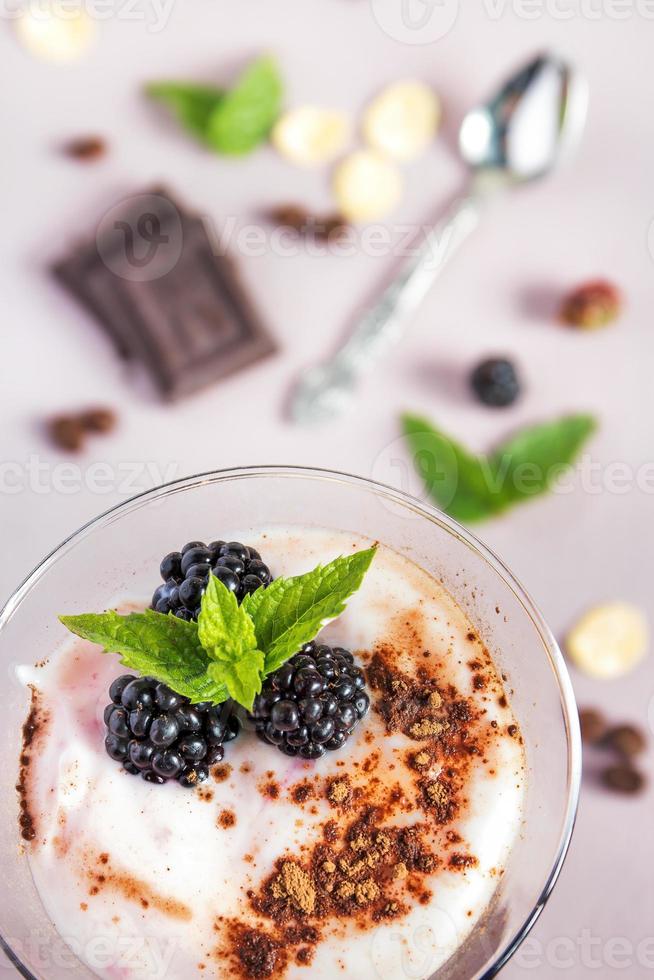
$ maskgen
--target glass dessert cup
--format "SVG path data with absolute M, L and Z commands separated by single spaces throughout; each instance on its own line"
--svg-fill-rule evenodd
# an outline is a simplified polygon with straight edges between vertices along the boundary
M 290 525 L 330 527 L 354 532 L 378 540 L 421 566 L 442 582 L 474 624 L 503 675 L 524 740 L 528 770 L 524 822 L 489 909 L 451 958 L 432 977 L 437 978 L 492 978 L 508 960 L 535 923 L 558 877 L 571 837 L 577 805 L 581 763 L 581 749 L 576 708 L 566 668 L 555 641 L 530 598 L 500 561 L 469 533 L 440 512 L 399 491 L 356 477 L 322 470 L 291 467 L 262 467 L 219 471 L 178 481 L 132 498 L 83 527 L 46 558 L 11 597 L 0 614 L 0 650 L 5 680 L 3 687 L 2 800 L 3 892 L 0 903 L 0 934 L 4 951 L 24 977 L 92 977 L 92 972 L 75 957 L 46 915 L 20 847 L 15 790 L 22 729 L 28 710 L 29 693 L 16 677 L 15 666 L 46 658 L 59 641 L 58 614 L 102 609 L 122 594 L 151 594 L 162 554 L 172 543 L 253 528 Z

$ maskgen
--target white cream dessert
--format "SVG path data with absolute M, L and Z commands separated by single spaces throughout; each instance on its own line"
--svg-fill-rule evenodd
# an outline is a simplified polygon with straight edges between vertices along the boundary
M 361 980 L 404 980 L 407 975 L 425 980 L 459 948 L 489 906 L 522 821 L 526 766 L 520 733 L 492 659 L 461 609 L 434 578 L 382 544 L 361 586 L 341 616 L 322 631 L 317 641 L 350 649 L 365 672 L 372 707 L 342 747 L 316 760 L 288 756 L 259 740 L 249 725 L 225 747 L 224 761 L 212 767 L 210 778 L 192 790 L 174 781 L 158 786 L 126 773 L 105 751 L 103 714 L 111 681 L 125 672 L 116 655 L 102 655 L 97 646 L 77 639 L 63 643 L 43 666 L 21 669 L 21 677 L 33 687 L 33 702 L 21 764 L 22 826 L 27 858 L 41 899 L 58 931 L 95 974 L 108 978 L 168 977 L 325 978 L 357 976 Z M 260 551 L 276 577 L 296 575 L 371 544 L 355 535 L 325 529 L 277 528 L 239 536 Z

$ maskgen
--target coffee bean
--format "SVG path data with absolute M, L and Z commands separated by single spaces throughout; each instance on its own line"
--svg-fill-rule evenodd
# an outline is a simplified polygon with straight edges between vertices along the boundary
M 73 139 L 65 145 L 64 150 L 67 155 L 75 159 L 82 161 L 89 161 L 97 159 L 104 155 L 107 149 L 105 141 L 102 138 L 93 136 Z
M 80 422 L 86 431 L 97 433 L 108 433 L 116 426 L 116 415 L 113 410 L 106 408 L 97 408 L 84 411 L 79 418 Z
M 49 422 L 48 429 L 51 439 L 58 448 L 76 452 L 83 448 L 84 438 L 84 429 L 78 417 L 70 416 L 66 416 L 62 415 L 54 418 Z
M 592 708 L 586 708 L 579 711 L 579 719 L 580 723 L 582 740 L 589 745 L 596 745 L 605 737 L 608 727 L 603 715 L 599 710 Z
M 609 789 L 613 791 L 629 795 L 633 795 L 641 791 L 645 783 L 643 775 L 628 764 L 624 763 L 607 767 L 601 772 L 601 779 L 604 785 Z
M 605 733 L 602 739 L 604 745 L 608 748 L 613 749 L 626 758 L 631 758 L 641 753 L 646 747 L 647 742 L 644 733 L 633 725 L 625 724 L 623 725 L 615 726 Z

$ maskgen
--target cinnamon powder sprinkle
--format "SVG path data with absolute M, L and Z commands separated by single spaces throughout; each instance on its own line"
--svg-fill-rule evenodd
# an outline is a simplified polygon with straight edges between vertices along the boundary
M 354 918 L 361 927 L 382 919 L 389 902 L 398 902 L 397 887 L 407 888 L 402 879 L 411 875 L 414 881 L 436 869 L 438 861 L 427 845 L 421 825 L 410 827 L 388 827 L 378 825 L 383 815 L 374 808 L 367 808 L 363 816 L 341 830 L 337 843 L 322 842 L 315 845 L 302 865 L 291 859 L 282 859 L 272 877 L 264 883 L 260 891 L 250 895 L 253 911 L 279 928 L 300 915 L 303 921 L 317 922 L 332 918 Z
M 218 817 L 217 824 L 221 829 L 228 829 L 233 827 L 236 825 L 237 819 L 235 813 L 231 810 L 226 809 L 221 811 Z
M 310 877 L 300 866 L 287 860 L 282 865 L 280 873 L 271 886 L 271 892 L 274 898 L 281 899 L 286 899 L 300 911 L 306 913 L 312 913 L 315 907 L 316 893 Z
M 315 796 L 314 787 L 306 780 L 292 787 L 290 791 L 291 798 L 296 804 L 301 805 Z
M 279 976 L 283 971 L 286 965 L 286 957 L 282 944 L 262 930 L 258 929 L 247 928 L 237 923 L 233 923 L 230 928 L 230 945 L 236 968 L 234 972 L 234 976 L 241 976 L 253 980 L 263 980 L 275 974 Z
M 414 723 L 409 730 L 409 734 L 416 739 L 425 739 L 439 736 L 447 728 L 444 724 L 431 719 L 426 718 Z
M 448 865 L 451 869 L 458 870 L 464 870 L 468 868 L 476 866 L 478 863 L 477 858 L 471 855 L 460 853 L 453 853 L 448 860 Z
M 343 807 L 348 805 L 351 801 L 352 797 L 352 789 L 350 781 L 348 777 L 340 777 L 331 781 L 328 786 L 327 793 L 327 798 L 332 806 L 339 806 Z
M 215 781 L 219 783 L 226 781 L 230 776 L 232 772 L 232 766 L 226 763 L 224 763 L 216 766 L 212 771 L 212 775 Z
M 421 770 L 429 767 L 431 763 L 431 758 L 428 752 L 424 751 L 417 752 L 411 756 L 411 765 L 416 769 Z
M 19 773 L 16 789 L 19 799 L 19 828 L 22 839 L 28 842 L 34 841 L 37 836 L 37 830 L 36 819 L 30 803 L 30 771 L 35 745 L 42 737 L 49 717 L 42 705 L 40 693 L 36 687 L 31 686 L 31 694 L 30 709 L 22 730 L 22 746 Z
M 419 667 L 416 678 L 400 672 L 390 665 L 395 656 L 395 651 L 380 646 L 373 655 L 367 674 L 371 689 L 378 694 L 374 709 L 384 720 L 387 733 L 401 732 L 411 738 L 418 740 L 443 737 L 450 729 L 457 730 L 456 719 L 452 719 L 453 697 L 447 704 L 426 667 Z
M 500 733 L 488 724 L 478 703 L 436 678 L 437 658 L 418 662 L 414 674 L 397 670 L 398 653 L 409 648 L 405 644 L 401 649 L 382 644 L 364 659 L 375 712 L 380 716 L 388 736 L 400 733 L 414 740 L 413 747 L 398 753 L 393 767 L 405 770 L 394 783 L 381 773 L 382 753 L 378 751 L 378 735 L 363 733 L 371 749 L 367 758 L 353 762 L 356 781 L 342 769 L 341 774 L 324 782 L 319 777 L 302 779 L 288 790 L 288 800 L 301 805 L 322 795 L 332 808 L 332 818 L 323 820 L 316 843 L 307 842 L 297 854 L 281 854 L 271 874 L 246 893 L 257 929 L 239 923 L 242 948 L 236 945 L 237 932 L 232 933 L 231 955 L 238 966 L 234 975 L 249 978 L 282 977 L 289 964 L 309 965 L 324 928 L 339 935 L 346 920 L 362 931 L 404 916 L 417 905 L 432 902 L 432 875 L 445 864 L 448 870 L 462 872 L 477 863 L 475 856 L 460 851 L 461 841 L 452 824 L 466 804 L 466 788 L 472 765 Z M 266 774 L 264 783 L 274 783 L 273 772 Z M 320 813 L 314 802 L 307 810 Z M 421 812 L 416 820 L 416 802 Z M 476 652 L 481 669 L 481 652 Z
M 98 871 L 92 867 L 86 872 L 90 882 L 89 895 L 94 896 L 105 890 L 118 892 L 126 899 L 139 905 L 145 909 L 152 907 L 168 917 L 189 922 L 192 918 L 192 911 L 186 904 L 176 899 L 162 895 L 154 890 L 150 885 L 127 872 L 112 868 L 109 855 L 102 853 L 96 859 L 96 865 L 101 867 L 103 871 Z

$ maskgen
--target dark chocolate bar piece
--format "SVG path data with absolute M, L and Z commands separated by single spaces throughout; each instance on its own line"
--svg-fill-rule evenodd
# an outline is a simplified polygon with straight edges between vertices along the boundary
M 227 257 L 215 255 L 202 220 L 186 212 L 163 191 L 138 196 L 109 213 L 101 223 L 95 241 L 84 246 L 55 267 L 55 273 L 93 313 L 108 332 L 121 356 L 142 361 L 163 396 L 174 399 L 195 391 L 272 353 L 277 348 L 241 285 L 234 263 Z

